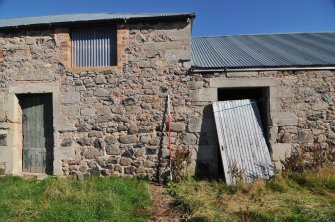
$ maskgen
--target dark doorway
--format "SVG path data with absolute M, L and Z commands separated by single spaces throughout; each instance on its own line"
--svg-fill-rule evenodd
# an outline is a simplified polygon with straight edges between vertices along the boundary
M 218 90 L 218 100 L 220 101 L 237 100 L 248 99 L 255 100 L 255 101 L 260 112 L 262 122 L 262 126 L 264 130 L 268 124 L 267 100 L 269 91 L 268 87 L 258 87 L 256 88 L 223 88 Z
M 17 96 L 22 110 L 22 134 L 23 138 L 22 161 L 22 171 L 30 173 L 41 173 L 52 174 L 53 170 L 53 117 L 52 94 L 22 94 Z

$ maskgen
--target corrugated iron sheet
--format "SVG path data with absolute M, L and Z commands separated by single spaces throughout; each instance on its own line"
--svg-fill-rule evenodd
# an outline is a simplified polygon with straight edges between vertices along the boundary
M 72 67 L 103 67 L 116 65 L 117 56 L 116 45 L 116 28 L 113 26 L 100 26 L 102 27 L 84 28 L 77 28 L 71 30 L 72 40 Z
M 224 168 L 225 176 L 227 184 L 232 184 L 236 182 L 238 176 L 243 176 L 246 181 L 250 182 L 257 178 L 267 178 L 273 174 L 272 164 L 270 155 L 263 132 L 262 127 L 260 114 L 256 102 L 248 99 L 244 100 L 222 101 L 213 103 L 213 109 L 220 147 L 221 156 Z
M 335 33 L 289 33 L 287 34 L 274 34 L 252 35 L 218 36 L 220 37 L 192 37 L 192 55 L 193 67 L 199 69 L 232 68 L 245 68 L 290 67 L 319 66 L 335 66 Z
M 165 19 L 172 18 L 183 18 L 181 17 L 190 18 L 194 18 L 196 14 L 192 13 L 83 13 L 79 14 L 75 14 L 55 15 L 32 17 L 17 18 L 7 19 L 0 19 L 0 28 L 11 28 L 27 26 L 43 26 L 47 25 L 48 26 L 57 24 L 72 23 L 78 23 L 98 21 L 128 20 L 129 21 L 135 20 L 162 19 L 167 18 Z

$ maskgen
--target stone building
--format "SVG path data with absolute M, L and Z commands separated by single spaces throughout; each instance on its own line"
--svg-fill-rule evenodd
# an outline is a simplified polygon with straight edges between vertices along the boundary
M 241 98 L 261 99 L 264 128 L 274 163 L 288 150 L 298 143 L 319 143 L 323 146 L 334 144 L 335 136 L 334 89 L 335 33 L 240 36 L 191 38 L 193 14 L 162 13 L 158 14 L 77 14 L 0 20 L 0 174 L 47 174 L 71 176 L 80 178 L 86 175 L 125 175 L 151 179 L 159 178 L 168 172 L 167 161 L 169 154 L 166 126 L 166 96 L 171 96 L 172 136 L 173 148 L 186 147 L 191 150 L 195 174 L 218 176 L 221 170 L 215 124 L 211 105 L 213 101 Z

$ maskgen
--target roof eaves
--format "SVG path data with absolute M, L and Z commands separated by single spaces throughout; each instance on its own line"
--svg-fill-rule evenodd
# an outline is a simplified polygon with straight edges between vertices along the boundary
M 18 24 L 14 25 L 0 25 L 0 30 L 11 29 L 25 28 L 36 27 L 43 27 L 62 26 L 69 25 L 69 26 L 89 24 L 95 24 L 112 22 L 115 23 L 129 23 L 143 21 L 164 21 L 177 20 L 181 19 L 188 18 L 192 19 L 196 17 L 195 13 L 173 13 L 169 14 L 167 13 L 161 14 L 157 13 L 157 14 L 152 13 L 152 14 L 143 15 L 137 14 L 129 14 L 128 16 L 124 16 L 96 19 L 78 20 L 58 21 L 44 22 L 38 23 L 40 22 L 25 23 L 23 20 L 33 18 L 31 17 L 21 18 L 22 22 L 18 22 Z M 14 19 L 3 19 L 2 21 L 6 20 L 9 21 Z M 48 16 L 40 16 L 43 18 Z M 33 17 L 35 19 L 40 17 Z M 71 14 L 68 15 L 71 16 Z
M 194 72 L 202 72 L 200 71 L 209 72 L 214 72 L 219 70 L 222 71 L 236 71 L 247 70 L 245 71 L 252 70 L 276 70 L 284 69 L 288 70 L 293 69 L 291 70 L 298 69 L 302 69 L 300 70 L 307 69 L 322 69 L 326 68 L 335 69 L 335 64 L 331 64 L 323 65 L 325 64 L 322 64 L 318 65 L 296 65 L 286 66 L 288 65 L 282 66 L 249 66 L 229 67 L 203 67 L 194 65 L 191 67 L 191 71 Z

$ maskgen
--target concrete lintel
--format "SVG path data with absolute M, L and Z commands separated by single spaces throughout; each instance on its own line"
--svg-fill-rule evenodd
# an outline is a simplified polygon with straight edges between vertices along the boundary
M 264 87 L 277 86 L 277 80 L 274 78 L 233 78 L 235 79 L 229 78 L 213 78 L 211 79 L 210 80 L 210 87 L 215 88 L 225 88 L 248 87 Z

